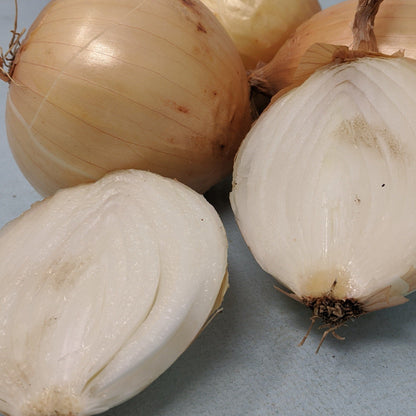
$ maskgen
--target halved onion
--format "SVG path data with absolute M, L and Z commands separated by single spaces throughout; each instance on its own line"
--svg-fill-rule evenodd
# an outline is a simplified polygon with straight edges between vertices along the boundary
M 329 330 L 324 335 L 335 330 L 350 319 L 371 311 L 400 304 L 407 301 L 406 295 L 416 290 L 416 106 L 416 61 L 401 57 L 377 56 L 354 58 L 354 50 L 344 62 L 336 57 L 329 47 L 320 52 L 329 51 L 334 58 L 333 62 L 317 70 L 301 85 L 280 96 L 264 111 L 242 143 L 235 162 L 231 204 L 244 239 L 261 267 L 277 279 L 288 291 L 290 296 L 311 308 L 313 321 L 320 318 Z
M 179 182 L 147 172 L 129 170 L 110 174 L 95 183 L 62 190 L 36 205 L 0 230 L 0 303 L 0 412 L 12 416 L 47 415 L 89 415 L 99 413 L 126 400 L 143 389 L 172 364 L 194 339 L 221 303 L 227 284 L 227 241 L 224 229 L 216 211 L 202 196 Z

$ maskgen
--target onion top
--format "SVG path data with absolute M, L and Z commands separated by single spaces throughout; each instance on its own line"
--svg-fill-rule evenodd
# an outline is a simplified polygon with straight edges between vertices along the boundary
M 345 0 L 315 14 L 309 19 L 300 25 L 274 56 L 272 60 L 265 65 L 252 71 L 249 81 L 257 88 L 271 96 L 293 83 L 298 66 L 305 61 L 304 54 L 314 43 L 325 43 L 353 47 L 353 33 L 352 28 L 358 0 Z M 378 10 L 374 26 L 374 31 L 379 51 L 384 54 L 391 55 L 402 49 L 407 57 L 416 58 L 416 2 L 412 0 L 384 0 Z

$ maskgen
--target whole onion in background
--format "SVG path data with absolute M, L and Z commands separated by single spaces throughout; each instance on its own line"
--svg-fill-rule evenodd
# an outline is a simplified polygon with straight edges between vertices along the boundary
M 213 12 L 226 29 L 235 43 L 246 67 L 253 70 L 259 62 L 269 62 L 293 31 L 303 22 L 321 9 L 320 5 L 318 0 L 202 0 Z
M 351 46 L 353 41 L 352 27 L 357 4 L 357 0 L 346 0 L 321 11 L 300 25 L 279 50 L 270 62 L 250 73 L 250 82 L 261 91 L 271 96 L 291 84 L 294 80 L 296 70 L 306 51 L 315 43 L 325 43 Z M 389 55 L 403 49 L 405 57 L 416 58 L 416 2 L 412 0 L 384 0 L 380 6 L 376 19 L 374 29 L 379 51 Z
M 10 75 L 12 79 L 7 100 L 6 123 L 11 150 L 22 172 L 37 191 L 44 195 L 50 195 L 60 188 L 97 180 L 109 171 L 130 168 L 148 170 L 183 182 L 201 193 L 231 173 L 233 158 L 251 123 L 248 85 L 245 69 L 235 46 L 213 14 L 198 0 L 154 0 L 150 1 L 122 0 L 53 0 L 40 14 L 33 24 L 16 55 Z

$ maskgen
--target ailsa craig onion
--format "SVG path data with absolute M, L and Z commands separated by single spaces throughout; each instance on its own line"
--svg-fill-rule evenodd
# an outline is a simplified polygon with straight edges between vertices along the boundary
M 251 123 L 248 83 L 245 68 L 234 44 L 214 15 L 198 0 L 156 0 L 146 1 L 126 0 L 52 0 L 40 14 L 28 32 L 12 64 L 7 80 L 11 79 L 7 103 L 6 121 L 9 143 L 17 163 L 31 184 L 43 195 L 50 195 L 60 188 L 96 180 L 109 171 L 130 168 L 149 170 L 181 181 L 200 192 L 204 192 L 231 172 L 233 159 L 240 143 Z
M 271 96 L 283 88 L 288 87 L 294 80 L 298 66 L 304 59 L 305 52 L 315 43 L 322 43 L 351 46 L 353 45 L 353 35 L 352 30 L 354 14 L 359 0 L 344 0 L 315 14 L 299 26 L 286 41 L 270 61 L 265 65 L 252 71 L 250 75 L 250 82 L 257 88 Z M 416 2 L 412 0 L 384 0 L 380 5 L 377 15 L 377 23 L 374 28 L 374 32 L 377 39 L 378 49 L 381 53 L 390 55 L 400 50 L 404 51 L 407 57 L 416 58 Z
M 322 9 L 318 0 L 202 0 L 215 15 L 227 31 L 236 45 L 247 69 L 254 69 L 258 64 L 269 62 L 296 27 Z

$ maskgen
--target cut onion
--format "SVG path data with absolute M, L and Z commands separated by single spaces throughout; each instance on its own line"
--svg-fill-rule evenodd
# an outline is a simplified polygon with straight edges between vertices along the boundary
M 405 296 L 416 289 L 416 117 L 416 95 L 416 61 L 407 58 L 378 56 L 353 58 L 354 52 L 343 62 L 331 51 L 334 62 L 317 70 L 300 86 L 280 96 L 264 111 L 243 142 L 235 162 L 231 203 L 238 224 L 246 242 L 261 267 L 277 279 L 288 291 L 290 296 L 311 308 L 314 320 L 321 318 L 331 333 L 350 319 L 371 311 L 400 304 L 408 300 Z
M 12 416 L 54 415 L 79 416 L 100 413 L 128 399 L 143 389 L 172 364 L 194 339 L 220 305 L 227 286 L 227 242 L 224 228 L 214 208 L 199 194 L 179 182 L 147 172 L 128 170 L 107 175 L 98 182 L 63 190 L 35 205 L 0 231 L 0 293 L 0 412 Z

